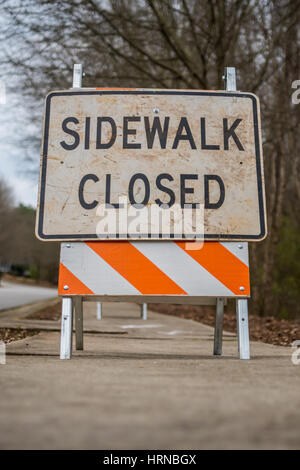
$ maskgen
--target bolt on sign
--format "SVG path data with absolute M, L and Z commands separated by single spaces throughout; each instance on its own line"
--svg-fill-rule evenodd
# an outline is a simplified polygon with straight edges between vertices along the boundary
M 43 240 L 152 239 L 202 239 L 222 241 L 244 240 L 249 241 L 262 240 L 266 235 L 266 221 L 259 102 L 256 96 L 249 93 L 204 91 L 128 89 L 89 89 L 77 91 L 73 90 L 52 92 L 46 98 L 42 149 L 37 228 L 37 236 Z

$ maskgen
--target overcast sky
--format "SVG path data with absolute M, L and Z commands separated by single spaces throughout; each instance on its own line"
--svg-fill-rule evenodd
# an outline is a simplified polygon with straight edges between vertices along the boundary
M 22 203 L 35 207 L 37 202 L 37 191 L 39 164 L 39 151 L 36 146 L 28 142 L 28 140 L 33 132 L 37 135 L 41 133 L 41 129 L 33 130 L 30 120 L 30 116 L 26 111 L 26 107 L 22 95 L 18 90 L 21 78 L 14 74 L 13 70 L 6 65 L 2 64 L 0 70 L 0 178 L 5 180 L 12 188 L 15 196 L 15 204 Z M 4 58 L 5 52 L 10 45 L 1 38 L 0 61 Z M 7 20 L 0 12 L 0 29 L 4 30 L 7 25 Z M 5 88 L 6 93 L 4 98 L 3 93 Z M 19 44 L 14 44 L 16 48 Z M 29 156 L 31 161 L 27 160 Z
M 29 118 L 22 106 L 22 97 L 16 93 L 14 94 L 9 91 L 7 91 L 5 103 L 1 99 L 0 108 L 0 157 L 1 161 L 0 170 L 0 177 L 6 181 L 12 188 L 15 196 L 15 201 L 17 204 L 21 202 L 35 207 L 37 200 L 37 191 L 39 160 L 39 155 L 37 151 L 32 149 L 22 142 L 22 136 L 25 143 L 26 139 L 26 127 L 22 124 Z M 27 162 L 26 158 L 27 152 L 34 161 L 31 163 Z

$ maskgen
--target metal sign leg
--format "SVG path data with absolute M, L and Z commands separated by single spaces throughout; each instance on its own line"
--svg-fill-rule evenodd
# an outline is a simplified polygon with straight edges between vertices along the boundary
M 238 340 L 239 355 L 240 359 L 250 359 L 249 329 L 248 320 L 248 306 L 247 299 L 236 299 L 237 324 Z M 228 91 L 236 91 L 237 88 L 236 83 L 236 71 L 234 67 L 226 67 L 224 76 L 225 84 L 225 89 Z
M 82 297 L 79 296 L 74 298 L 74 306 L 75 324 L 76 346 L 76 350 L 83 350 L 83 318 Z
M 147 303 L 142 303 L 141 306 L 141 317 L 143 320 L 147 320 Z
M 236 303 L 237 319 L 238 346 L 240 360 L 241 359 L 250 360 L 250 347 L 249 336 L 248 313 L 248 303 L 247 299 L 237 299 Z
M 216 301 L 216 315 L 215 320 L 214 341 L 214 350 L 213 354 L 216 355 L 222 355 L 222 343 L 223 327 L 224 305 L 224 299 L 222 298 L 217 298 Z
M 97 319 L 100 320 L 102 319 L 102 304 L 101 302 L 97 302 Z
M 62 298 L 62 308 L 61 331 L 60 354 L 60 359 L 71 359 L 72 355 L 72 340 L 73 318 L 73 303 L 72 298 Z M 82 85 L 82 64 L 74 64 L 73 71 L 73 88 L 80 88 Z M 76 349 L 78 344 L 77 341 L 77 327 L 76 330 Z M 77 305 L 75 307 L 76 312 L 78 312 Z M 77 322 L 77 315 L 76 317 L 76 324 Z
M 61 331 L 60 355 L 60 359 L 71 359 L 72 355 L 72 322 L 73 318 L 72 299 L 70 298 L 62 298 L 62 308 Z

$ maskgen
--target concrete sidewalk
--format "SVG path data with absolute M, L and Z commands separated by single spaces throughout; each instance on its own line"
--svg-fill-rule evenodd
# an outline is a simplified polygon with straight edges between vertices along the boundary
M 115 303 L 103 305 L 103 321 L 96 320 L 96 303 L 84 303 L 85 329 L 91 332 L 84 335 L 84 352 L 75 352 L 72 361 L 59 361 L 59 322 L 37 322 L 54 331 L 44 331 L 35 336 L 7 345 L 7 365 L 0 365 L 0 449 L 45 449 L 233 449 L 300 448 L 300 367 L 291 363 L 291 349 L 258 343 L 251 343 L 252 361 L 242 361 L 237 358 L 237 338 L 231 334 L 224 334 L 224 357 L 212 357 L 213 329 L 195 322 L 149 312 L 149 319 L 145 322 L 139 318 L 139 306 L 132 304 Z M 30 320 L 11 318 L 11 322 L 25 322 L 30 328 Z

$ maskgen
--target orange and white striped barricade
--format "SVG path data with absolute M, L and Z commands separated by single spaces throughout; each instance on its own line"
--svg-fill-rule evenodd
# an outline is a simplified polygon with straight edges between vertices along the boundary
M 215 334 L 215 354 L 221 354 L 222 319 L 224 298 L 236 298 L 240 309 L 242 300 L 248 298 L 250 294 L 248 243 L 228 242 L 204 242 L 199 249 L 191 249 L 192 243 L 163 241 L 154 242 L 144 241 L 94 241 L 85 242 L 61 243 L 61 249 L 59 275 L 59 293 L 63 298 L 63 316 L 72 318 L 72 304 L 74 300 L 77 337 L 76 344 L 78 349 L 82 349 L 82 300 L 103 301 L 123 301 L 143 303 L 152 302 L 203 304 L 217 303 L 217 326 Z M 62 354 L 68 344 L 65 338 L 62 342 Z M 64 332 L 62 327 L 62 338 L 64 338 Z M 243 320 L 247 322 L 247 314 Z

